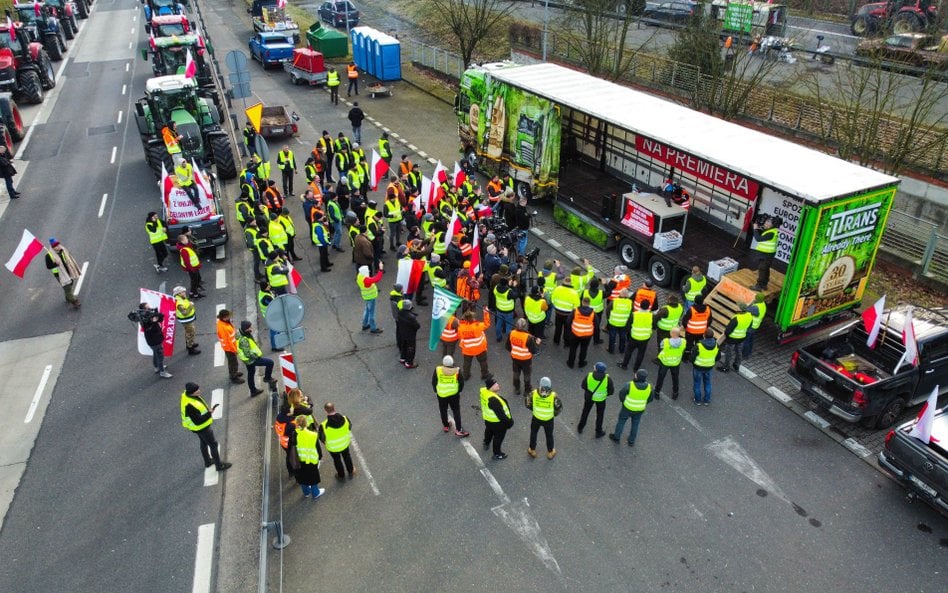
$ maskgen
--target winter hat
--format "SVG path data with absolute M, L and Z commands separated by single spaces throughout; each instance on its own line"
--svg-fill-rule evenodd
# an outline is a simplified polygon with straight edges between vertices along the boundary
M 358 273 L 364 276 L 368 276 L 369 274 L 369 270 L 368 266 L 364 265 L 363 265 L 358 268 Z
M 409 310 L 409 311 L 413 309 L 413 304 L 411 300 L 403 300 L 402 303 L 402 309 L 405 310 Z
M 252 325 L 252 323 L 248 320 L 244 320 L 243 322 L 242 320 L 240 327 L 241 331 L 247 331 L 251 329 Z
M 49 242 L 51 246 L 51 247 L 55 247 L 60 244 L 58 240 L 54 237 L 50 237 L 52 238 L 49 238 Z
M 189 395 L 193 394 L 199 390 L 199 385 L 193 382 L 187 382 L 185 386 L 185 393 Z
M 393 285 L 393 290 L 398 291 L 399 293 L 403 292 L 404 288 L 402 284 L 398 283 L 397 283 Z
M 182 286 L 177 286 L 173 289 L 172 294 L 175 295 L 182 294 L 187 292 L 186 288 Z
M 498 383 L 492 378 L 494 377 L 488 377 L 485 381 L 485 388 L 490 389 Z
M 446 367 L 453 367 L 454 365 L 454 360 L 452 356 L 448 355 L 447 355 L 443 357 L 442 361 L 442 365 Z
M 638 369 L 635 374 L 635 382 L 643 382 L 647 380 L 648 374 L 647 370 L 643 369 Z
M 602 373 L 606 372 L 607 368 L 606 364 L 602 362 L 597 362 L 594 366 L 594 371 L 598 373 Z
M 439 254 L 435 253 L 431 255 L 430 262 L 433 264 L 439 264 L 441 259 Z

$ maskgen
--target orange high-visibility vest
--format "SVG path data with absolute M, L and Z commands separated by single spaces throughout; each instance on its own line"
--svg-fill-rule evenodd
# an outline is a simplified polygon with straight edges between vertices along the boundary
M 578 337 L 591 337 L 594 332 L 594 321 L 595 311 L 591 311 L 586 315 L 581 314 L 577 308 L 574 312 L 573 320 L 571 328 L 573 334 Z
M 456 325 L 456 317 L 452 315 L 442 332 L 440 337 L 441 341 L 448 342 L 457 342 L 459 338 L 458 333 L 458 329 Z
M 274 429 L 279 437 L 280 443 L 281 448 L 286 449 L 288 448 L 289 440 L 289 435 L 286 433 L 287 423 L 276 420 L 274 422 Z
M 347 65 L 347 73 L 348 79 L 357 79 L 358 75 L 357 66 L 353 65 Z
M 625 274 L 620 276 L 614 276 L 613 280 L 616 284 L 610 295 L 609 299 L 613 300 L 619 297 L 619 293 L 623 290 L 628 288 L 631 284 L 631 278 Z
M 657 295 L 655 291 L 643 287 L 637 290 L 636 292 L 634 301 L 636 310 L 640 311 L 643 310 L 641 304 L 643 300 L 647 299 L 650 304 L 650 310 L 654 307 Z
M 485 310 L 483 322 L 468 322 L 462 320 L 459 324 L 458 332 L 462 354 L 466 356 L 476 356 L 487 351 L 487 342 L 485 331 L 489 326 L 489 314 Z
M 509 337 L 511 348 L 511 358 L 517 360 L 528 360 L 532 359 L 533 355 L 528 349 L 527 344 L 530 337 L 529 333 L 518 330 L 512 330 Z
M 701 336 L 703 336 L 707 329 L 709 320 L 711 314 L 711 310 L 710 306 L 706 306 L 705 311 L 702 313 L 693 308 L 691 309 L 689 319 L 686 328 L 686 333 Z

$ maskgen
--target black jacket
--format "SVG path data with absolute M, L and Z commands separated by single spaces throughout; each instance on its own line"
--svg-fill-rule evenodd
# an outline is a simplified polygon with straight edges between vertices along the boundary
M 146 342 L 149 346 L 153 347 L 162 344 L 164 338 L 161 323 L 164 319 L 164 315 L 160 312 L 154 311 L 148 319 L 144 320 L 141 324 Z
M 400 309 L 396 321 L 396 339 L 400 341 L 414 341 L 420 325 L 415 314 L 412 310 Z
M 358 107 L 354 107 L 348 112 L 348 117 L 353 127 L 360 127 L 365 117 L 364 112 Z

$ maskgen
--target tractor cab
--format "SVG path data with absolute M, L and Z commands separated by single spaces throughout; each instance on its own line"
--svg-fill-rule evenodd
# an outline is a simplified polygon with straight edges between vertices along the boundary
M 181 75 L 170 75 L 149 79 L 146 83 L 146 94 L 152 114 L 167 123 L 174 122 L 177 131 L 183 138 L 180 143 L 183 155 L 186 159 L 197 158 L 202 160 L 203 152 L 201 127 L 193 115 L 202 111 L 198 102 L 196 82 Z
M 192 33 L 192 29 L 191 24 L 185 15 L 181 15 L 173 14 L 169 15 L 154 16 L 151 21 L 151 33 L 156 38 L 187 35 Z

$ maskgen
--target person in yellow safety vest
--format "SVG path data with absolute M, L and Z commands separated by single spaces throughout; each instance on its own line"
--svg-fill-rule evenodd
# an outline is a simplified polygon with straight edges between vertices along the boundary
M 615 353 L 616 342 L 618 341 L 618 352 L 623 355 L 626 351 L 628 338 L 629 336 L 628 325 L 634 305 L 629 293 L 628 289 L 623 289 L 617 294 L 612 294 L 607 319 L 609 338 L 607 352 L 611 354 Z
M 277 163 L 281 173 L 283 194 L 289 196 L 294 196 L 294 177 L 297 169 L 297 165 L 294 152 L 290 149 L 288 145 L 284 145 L 278 154 L 277 159 Z
M 629 333 L 630 341 L 628 345 L 622 362 L 618 366 L 623 369 L 628 369 L 628 365 L 633 352 L 637 352 L 635 363 L 633 369 L 638 370 L 641 366 L 649 341 L 653 332 L 653 314 L 650 309 L 651 303 L 646 299 L 639 304 L 644 310 L 637 310 L 632 313 L 629 324 Z
M 743 343 L 753 323 L 753 318 L 760 312 L 755 305 L 748 306 L 742 305 L 741 310 L 733 316 L 725 328 L 722 335 L 723 341 L 723 365 L 718 367 L 719 371 L 726 373 L 732 369 L 737 373 L 742 361 Z
M 684 308 L 679 302 L 677 295 L 669 295 L 667 304 L 659 309 L 654 315 L 654 321 L 656 330 L 656 343 L 659 348 L 663 340 L 669 336 L 672 328 L 679 327 L 684 312 Z
M 181 149 L 179 143 L 183 138 L 177 131 L 175 123 L 172 122 L 162 128 L 161 132 L 164 143 L 169 154 L 173 156 L 181 153 Z
M 554 344 L 559 345 L 561 337 L 564 339 L 564 345 L 568 346 L 569 336 L 569 331 L 567 328 L 567 321 L 570 315 L 581 303 L 579 295 L 573 288 L 571 283 L 571 279 L 567 277 L 563 279 L 562 283 L 554 288 L 550 297 L 553 308 L 555 313 Z
M 602 343 L 600 332 L 600 327 L 605 304 L 605 294 L 601 287 L 601 279 L 593 277 L 589 282 L 587 286 L 581 293 L 581 298 L 588 299 L 590 306 L 595 311 L 593 343 L 597 345 Z
M 585 257 L 582 261 L 583 267 L 574 267 L 571 273 L 571 282 L 574 289 L 581 294 L 587 286 L 590 280 L 595 276 L 591 265 Z
M 485 431 L 483 441 L 483 447 L 486 452 L 493 445 L 493 459 L 500 460 L 507 458 L 507 454 L 502 451 L 502 444 L 507 432 L 514 424 L 509 408 L 508 402 L 499 394 L 500 385 L 490 376 L 485 379 L 485 387 L 480 388 L 480 400 L 482 417 L 485 424 Z
M 437 397 L 439 411 L 444 433 L 451 432 L 451 424 L 446 411 L 450 408 L 454 419 L 455 436 L 462 438 L 469 436 L 469 432 L 464 430 L 461 418 L 460 395 L 464 387 L 464 379 L 452 356 L 446 354 L 442 360 L 442 365 L 436 367 L 432 375 L 432 387 Z
M 168 254 L 166 243 L 168 238 L 167 228 L 158 216 L 158 212 L 152 211 L 147 214 L 145 224 L 145 229 L 150 243 L 154 251 L 156 259 L 154 266 L 157 273 L 168 271 L 164 264 Z
M 232 463 L 222 461 L 219 454 L 219 447 L 212 428 L 213 420 L 213 413 L 219 404 L 209 407 L 203 398 L 200 387 L 196 383 L 187 382 L 180 398 L 180 406 L 181 420 L 183 427 L 197 435 L 199 439 L 205 468 L 214 465 L 218 471 L 224 471 L 232 467 Z
M 295 240 L 296 232 L 295 225 L 293 221 L 288 207 L 283 207 L 278 215 L 277 220 L 283 228 L 287 237 L 287 251 L 292 261 L 302 261 L 295 250 Z
M 257 153 L 257 140 L 258 134 L 256 129 L 253 125 L 251 121 L 247 120 L 245 127 L 242 131 L 243 141 L 249 155 L 253 158 Z
M 644 368 L 636 371 L 634 380 L 622 388 L 618 394 L 623 400 L 623 405 L 620 410 L 615 429 L 608 437 L 618 443 L 621 439 L 626 421 L 631 419 L 631 428 L 627 443 L 630 447 L 634 445 L 642 416 L 648 403 L 651 399 L 652 387 L 647 381 L 647 372 Z
M 267 281 L 270 285 L 275 295 L 283 295 L 288 293 L 290 280 L 289 278 L 290 270 L 284 259 L 280 250 L 275 249 L 270 255 L 266 262 L 266 268 Z
M 343 132 L 339 132 L 336 139 L 334 141 L 334 148 L 336 152 L 338 152 L 344 149 L 349 150 L 351 157 L 352 144 L 348 137 L 347 138 Z
M 660 349 L 657 357 L 658 363 L 658 373 L 655 388 L 655 399 L 661 399 L 661 390 L 665 376 L 670 371 L 672 379 L 672 399 L 677 401 L 679 394 L 679 371 L 686 347 L 686 340 L 680 336 L 680 328 L 676 327 L 671 329 L 669 337 L 663 339 L 660 344 Z
M 312 229 L 311 238 L 313 245 L 317 247 L 320 255 L 320 272 L 331 272 L 333 264 L 329 259 L 329 248 L 331 241 L 329 229 L 325 215 L 318 214 L 312 225 Z
M 194 246 L 188 234 L 181 234 L 178 238 L 177 246 L 179 257 L 181 267 L 188 273 L 190 282 L 190 291 L 189 296 L 192 298 L 202 298 L 205 294 L 200 271 L 202 264 L 197 250 Z
M 315 164 L 315 160 L 311 156 L 304 165 L 304 174 L 308 185 L 318 184 L 321 182 L 316 178 L 319 177 L 319 173 Z
M 388 223 L 389 229 L 389 248 L 394 251 L 401 243 L 401 232 L 404 218 L 402 208 L 396 196 L 392 195 L 388 195 L 383 205 L 384 214 Z
M 346 177 L 353 164 L 352 156 L 350 154 L 348 145 L 342 145 L 334 152 L 333 162 L 340 177 Z M 356 188 L 357 186 L 353 184 L 349 184 L 351 188 Z
M 587 375 L 580 385 L 584 392 L 584 403 L 577 429 L 577 433 L 581 434 L 585 427 L 590 411 L 595 403 L 596 408 L 595 437 L 600 438 L 606 434 L 602 427 L 606 400 L 614 391 L 614 383 L 606 372 L 607 368 L 606 364 L 600 361 L 594 365 L 594 370 Z
M 429 282 L 432 286 L 447 289 L 447 275 L 444 271 L 441 265 L 441 257 L 436 253 L 432 253 L 425 269 L 428 275 Z
M 296 438 L 294 421 L 297 415 L 312 415 L 312 407 L 304 407 L 300 401 L 301 393 L 300 389 L 291 389 L 287 396 L 287 400 L 281 404 L 273 422 L 273 429 L 278 438 L 278 442 L 284 453 L 285 463 L 288 475 L 292 476 L 298 471 L 299 466 L 295 464 L 292 456 L 295 452 Z M 299 407 L 296 403 L 300 403 Z
M 556 455 L 553 432 L 554 424 L 554 417 L 558 415 L 562 408 L 562 403 L 553 388 L 549 377 L 542 377 L 539 382 L 539 388 L 527 394 L 524 400 L 525 406 L 532 411 L 529 445 L 527 451 L 531 457 L 536 458 L 537 437 L 540 427 L 544 429 L 547 447 L 547 459 L 553 459 Z
M 261 318 L 266 319 L 268 308 L 276 296 L 273 291 L 268 282 L 264 280 L 258 283 L 257 301 Z M 269 329 L 269 338 L 271 351 L 276 352 L 282 352 L 283 348 L 277 348 L 276 343 L 276 333 L 273 329 Z
M 265 367 L 264 381 L 270 385 L 271 389 L 275 389 L 277 382 L 272 376 L 274 360 L 262 356 L 262 352 L 254 339 L 252 331 L 252 324 L 248 319 L 241 322 L 239 335 L 237 339 L 237 351 L 238 357 L 245 365 L 247 373 L 247 381 L 250 392 L 250 397 L 254 397 L 263 393 L 263 390 L 256 389 L 255 377 L 257 367 Z
M 351 479 L 359 472 L 354 467 L 350 452 L 352 423 L 350 419 L 338 412 L 332 402 L 328 402 L 323 406 L 327 417 L 319 426 L 319 438 L 325 445 L 332 458 L 336 474 L 336 478 L 342 480 L 347 475 Z
M 515 323 L 514 328 L 509 335 L 506 346 L 511 355 L 514 391 L 516 395 L 521 395 L 521 373 L 523 376 L 524 393 L 530 393 L 532 389 L 532 360 L 543 341 L 527 332 L 527 319 L 519 318 Z
M 176 309 L 176 320 L 183 325 L 185 335 L 186 347 L 189 355 L 196 355 L 201 353 L 196 342 L 196 331 L 194 325 L 196 314 L 195 306 L 187 296 L 187 289 L 182 286 L 176 286 L 172 292 L 175 301 Z
M 271 166 L 269 160 L 262 160 L 259 155 L 254 155 L 255 175 L 257 182 L 267 184 L 270 180 Z
M 341 82 L 339 76 L 339 74 L 333 66 L 329 66 L 327 73 L 327 86 L 330 91 L 330 100 L 331 104 L 338 105 L 339 98 L 338 95 L 339 87 Z
M 703 295 L 707 284 L 707 279 L 703 274 L 699 266 L 693 266 L 692 271 L 690 276 L 686 277 L 682 284 L 681 289 L 683 297 L 683 304 L 685 310 L 689 309 L 698 295 Z
M 254 245 L 255 261 L 255 277 L 258 279 L 266 277 L 265 263 L 275 248 L 269 237 L 269 223 L 261 228 L 258 223 L 258 228 Z M 257 264 L 257 260 L 260 263 L 258 271 Z
M 248 191 L 244 188 L 241 188 L 241 192 L 235 202 L 236 217 L 242 228 L 246 228 L 251 220 L 254 218 L 254 206 L 250 200 Z
M 589 305 L 589 298 L 584 298 L 580 306 L 571 313 L 568 319 L 570 330 L 569 353 L 566 366 L 573 369 L 576 362 L 577 348 L 579 351 L 579 368 L 584 368 L 587 363 L 586 358 L 588 347 L 594 333 L 595 317 L 595 312 Z
M 494 300 L 495 322 L 495 338 L 498 343 L 502 342 L 506 337 L 508 332 L 513 329 L 516 306 L 516 302 L 520 295 L 517 285 L 518 283 L 517 279 L 510 279 L 502 276 L 492 290 Z
M 377 283 L 382 279 L 384 264 L 380 262 L 378 272 L 372 276 L 369 275 L 369 268 L 366 264 L 359 267 L 356 279 L 356 283 L 360 291 L 361 298 L 364 302 L 364 308 L 362 322 L 362 331 L 370 330 L 372 334 L 380 334 L 383 330 L 376 327 L 376 300 L 379 292 Z
M 359 95 L 358 86 L 358 79 L 359 75 L 357 67 L 354 62 L 351 62 L 347 67 L 347 76 L 348 80 L 347 97 L 352 95 L 353 90 L 357 96 Z
M 720 350 L 712 329 L 708 328 L 702 340 L 696 343 L 692 356 L 693 370 L 693 388 L 695 405 L 710 405 L 712 387 L 711 376 L 715 366 L 720 357 Z
M 269 215 L 268 232 L 269 240 L 277 249 L 286 250 L 289 238 L 285 228 L 279 220 L 280 211 L 271 211 Z
M 390 167 L 393 155 L 392 154 L 388 132 L 383 132 L 378 143 L 379 155 L 384 162 Z
M 294 430 L 295 449 L 298 462 L 298 466 L 292 474 L 301 488 L 304 499 L 311 497 L 314 501 L 325 494 L 325 489 L 319 486 L 321 479 L 318 465 L 322 456 L 322 452 L 319 443 L 319 436 L 314 418 L 310 415 L 297 415 L 292 426 L 287 428 Z
M 366 163 L 366 156 L 364 151 L 358 142 L 353 142 L 350 151 L 352 158 L 354 163 Z
M 195 181 L 193 168 L 190 163 L 183 159 L 176 161 L 175 170 L 175 184 L 186 192 L 192 203 L 196 209 L 200 209 L 200 199 Z
M 766 315 L 767 307 L 765 300 L 765 295 L 759 292 L 755 297 L 753 304 L 757 311 L 753 316 L 751 326 L 748 330 L 747 335 L 742 345 L 742 356 L 744 360 L 750 358 L 753 348 L 754 335 L 760 327 Z
M 529 326 L 529 330 L 530 334 L 539 339 L 545 339 L 545 323 L 549 306 L 545 298 L 542 297 L 540 286 L 536 285 L 531 288 L 530 294 L 524 299 L 523 306 L 525 316 Z
M 779 227 L 783 219 L 767 216 L 761 225 L 756 222 L 753 225 L 753 240 L 752 249 L 755 253 L 758 275 L 756 284 L 750 290 L 763 291 L 767 289 L 769 282 L 771 266 L 779 245 Z

